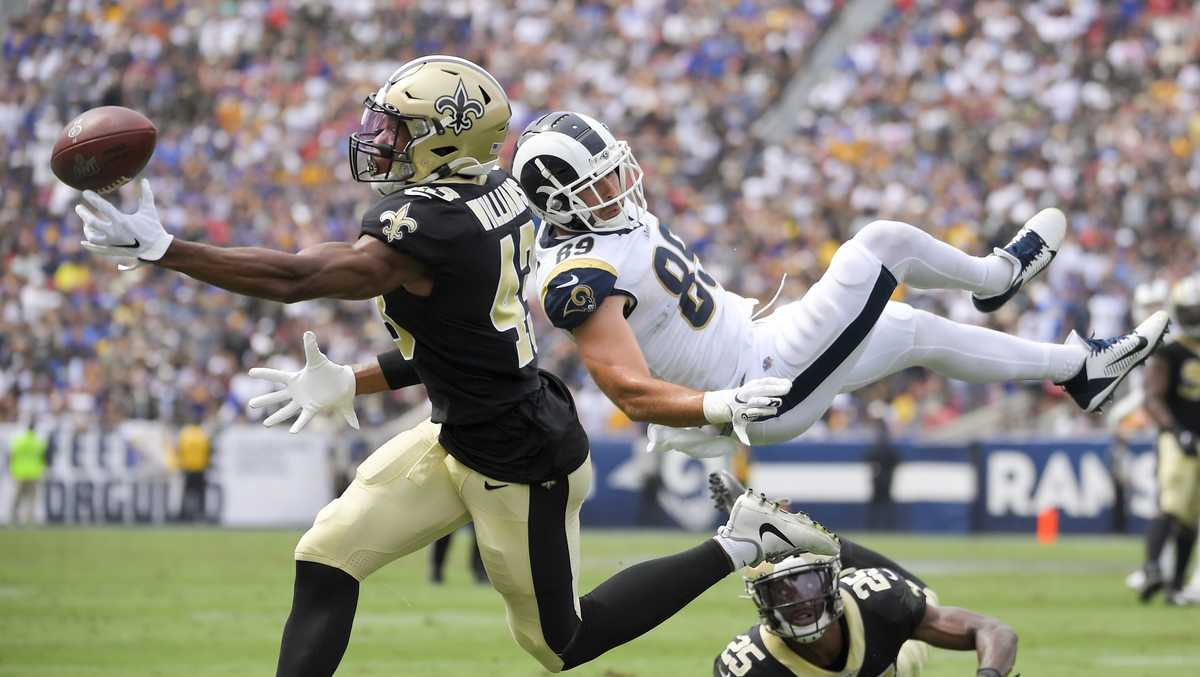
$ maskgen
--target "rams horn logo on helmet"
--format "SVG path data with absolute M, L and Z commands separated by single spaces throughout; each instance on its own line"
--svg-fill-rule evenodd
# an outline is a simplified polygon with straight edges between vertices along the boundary
M 406 204 L 397 211 L 388 210 L 380 214 L 379 221 L 386 224 L 381 230 L 389 243 L 402 238 L 405 232 L 411 233 L 417 230 L 418 225 L 415 219 L 407 216 L 411 204 Z
M 469 97 L 463 81 L 460 76 L 453 96 L 444 95 L 435 100 L 434 107 L 436 112 L 450 116 L 442 122 L 457 135 L 473 127 L 473 121 L 469 115 L 473 113 L 475 119 L 481 118 L 485 111 L 483 103 Z
M 596 305 L 594 293 L 591 287 L 585 284 L 580 284 L 573 288 L 569 295 L 570 306 L 563 313 L 564 316 L 577 312 L 584 312 L 589 313 L 595 311 Z

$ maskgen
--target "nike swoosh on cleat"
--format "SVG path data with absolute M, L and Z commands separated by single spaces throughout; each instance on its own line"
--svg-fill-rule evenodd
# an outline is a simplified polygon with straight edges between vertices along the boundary
M 776 527 L 772 524 L 768 523 L 763 523 L 759 529 L 759 534 L 760 540 L 767 533 L 771 533 L 792 547 L 796 547 L 794 543 L 788 538 Z
M 502 488 L 509 486 L 509 484 L 491 484 L 485 480 L 484 485 L 485 490 L 490 491 L 496 490 Z
M 572 275 L 567 281 L 555 287 L 560 289 L 570 287 L 574 285 L 577 285 L 580 281 L 577 275 L 572 274 Z
M 109 246 L 121 248 L 128 248 L 133 249 L 140 248 L 140 241 L 135 238 L 132 244 L 114 244 Z
M 1138 342 L 1134 348 L 1121 356 L 1114 359 L 1107 364 L 1106 367 L 1111 367 L 1117 363 L 1142 350 L 1148 345 L 1148 341 L 1145 337 L 1138 335 Z

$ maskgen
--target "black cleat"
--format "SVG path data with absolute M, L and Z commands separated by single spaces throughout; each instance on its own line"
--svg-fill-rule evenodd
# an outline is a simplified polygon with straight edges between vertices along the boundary
M 710 493 L 715 509 L 727 513 L 731 511 L 738 497 L 746 492 L 746 488 L 729 471 L 722 470 L 708 474 L 708 480 Z

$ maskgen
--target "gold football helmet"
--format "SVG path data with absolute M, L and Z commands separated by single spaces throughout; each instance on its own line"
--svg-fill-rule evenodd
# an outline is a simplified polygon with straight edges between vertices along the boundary
M 453 175 L 478 176 L 493 170 L 507 132 L 512 111 L 503 88 L 487 71 L 472 62 L 452 56 L 432 55 L 412 60 L 398 68 L 376 93 L 366 98 L 360 129 L 349 138 L 349 157 L 352 174 L 357 181 L 373 183 L 380 194 L 387 195 L 406 186 L 429 182 Z
M 1184 278 L 1175 283 L 1171 291 L 1168 304 L 1168 308 L 1174 330 L 1180 334 L 1194 340 L 1200 340 L 1200 272 Z

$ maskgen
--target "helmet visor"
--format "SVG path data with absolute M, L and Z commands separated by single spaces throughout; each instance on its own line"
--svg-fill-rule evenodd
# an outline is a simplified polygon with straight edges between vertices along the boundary
M 424 118 L 399 114 L 387 105 L 379 105 L 371 95 L 364 102 L 364 111 L 357 131 L 351 134 L 349 142 L 350 159 L 352 174 L 356 180 L 366 182 L 389 181 L 402 181 L 412 175 L 411 149 L 414 142 L 430 134 L 430 125 Z
M 800 571 L 792 574 L 766 580 L 759 585 L 759 592 L 765 609 L 769 609 L 778 620 L 793 626 L 805 627 L 817 624 L 825 614 L 831 593 L 836 591 L 831 568 L 823 567 Z

